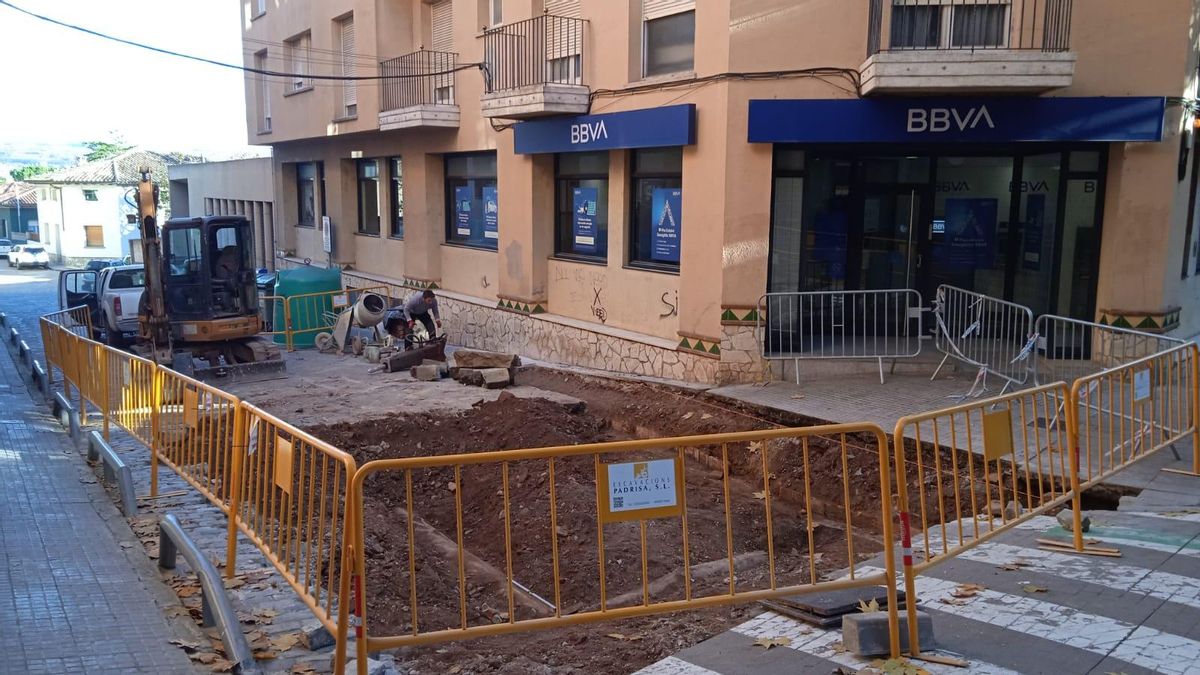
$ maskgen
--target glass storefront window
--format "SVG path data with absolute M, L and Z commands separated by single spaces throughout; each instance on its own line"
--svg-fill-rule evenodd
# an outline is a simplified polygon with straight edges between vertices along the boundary
M 380 215 L 379 162 L 375 160 L 360 160 L 357 165 L 358 173 L 358 233 L 363 234 L 378 235 L 380 231 Z
M 682 148 L 666 148 L 641 149 L 633 151 L 632 206 L 629 265 L 668 270 L 678 270 L 683 226 L 682 213 Z
M 1059 187 L 1061 172 L 1061 153 L 1024 157 L 1021 182 L 1012 186 L 1019 199 L 1020 221 L 1019 249 L 1016 256 L 1012 300 L 1033 310 L 1035 315 L 1049 313 L 1054 309 L 1051 294 L 1053 274 L 1053 254 L 1058 225 L 1057 220 Z
M 555 251 L 556 255 L 602 262 L 607 260 L 608 194 L 609 157 L 607 151 L 584 153 L 563 153 L 556 156 L 556 228 Z
M 925 233 L 929 243 L 929 253 L 926 290 L 933 291 L 938 285 L 947 284 L 1001 298 L 1005 297 L 1005 268 L 1010 219 L 1010 185 L 1013 179 L 1014 161 L 1012 157 L 941 157 L 937 160 L 933 218 Z
M 498 247 L 498 195 L 496 173 L 496 152 L 487 152 L 461 155 L 450 155 L 445 158 L 446 242 L 494 250 Z

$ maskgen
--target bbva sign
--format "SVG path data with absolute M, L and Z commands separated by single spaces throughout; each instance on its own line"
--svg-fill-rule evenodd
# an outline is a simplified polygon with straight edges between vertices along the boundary
M 964 131 L 982 126 L 992 129 L 997 128 L 985 105 L 963 109 L 952 107 L 910 108 L 907 112 L 907 133 L 943 133 L 953 130 Z
M 584 123 L 572 124 L 570 128 L 570 140 L 571 144 L 586 144 L 596 140 L 609 138 L 604 119 L 593 123 Z

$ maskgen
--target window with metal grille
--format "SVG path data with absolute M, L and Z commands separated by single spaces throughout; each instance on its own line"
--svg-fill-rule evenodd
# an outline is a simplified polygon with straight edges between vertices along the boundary
M 394 157 L 389 161 L 390 179 L 391 214 L 390 236 L 396 238 L 404 238 L 404 204 L 402 158 Z
M 104 248 L 104 239 L 103 226 L 99 225 L 84 225 L 85 239 L 85 247 L 90 248 Z
M 890 45 L 892 49 L 993 48 L 1005 47 L 1008 43 L 1010 0 L 983 0 L 960 4 L 951 0 L 892 0 L 890 25 Z
M 359 211 L 358 232 L 364 234 L 378 235 L 380 231 L 380 219 L 381 215 L 379 181 L 379 160 L 358 160 L 358 201 Z

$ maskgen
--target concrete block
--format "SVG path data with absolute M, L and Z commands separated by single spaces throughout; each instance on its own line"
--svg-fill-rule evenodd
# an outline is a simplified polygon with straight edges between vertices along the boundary
M 888 618 L 888 612 L 872 612 L 868 613 L 849 613 L 842 618 L 843 644 L 849 653 L 861 656 L 881 656 L 889 653 L 890 649 Z M 923 611 L 917 611 L 918 637 L 922 651 L 931 649 L 935 646 L 933 626 L 931 616 Z M 901 648 L 908 650 L 907 611 L 899 611 Z
M 452 354 L 455 367 L 480 369 L 489 368 L 502 368 L 506 369 L 520 365 L 520 358 L 513 354 L 509 354 L 469 349 L 459 349 Z
M 1058 522 L 1062 528 L 1069 532 L 1074 532 L 1073 509 L 1064 509 L 1055 516 Z M 1081 521 L 1081 530 L 1084 534 L 1090 530 L 1090 518 L 1087 513 L 1083 513 Z
M 317 651 L 331 646 L 335 644 L 335 638 L 320 622 L 314 621 L 310 621 L 301 627 L 301 642 L 305 648 L 311 651 Z
M 372 659 L 367 659 L 367 675 L 383 675 L 388 665 L 383 662 Z M 357 675 L 357 659 L 350 659 L 346 664 L 344 671 L 344 675 Z
M 411 374 L 414 379 L 421 381 L 435 381 L 441 378 L 441 371 L 439 367 L 434 365 L 416 365 L 411 368 Z
M 511 383 L 511 375 L 508 368 L 486 368 L 479 371 L 483 379 L 483 387 L 490 389 L 498 389 L 506 387 Z
M 484 381 L 482 371 L 477 369 L 470 369 L 460 368 L 452 375 L 455 380 L 465 385 L 472 386 L 484 386 Z

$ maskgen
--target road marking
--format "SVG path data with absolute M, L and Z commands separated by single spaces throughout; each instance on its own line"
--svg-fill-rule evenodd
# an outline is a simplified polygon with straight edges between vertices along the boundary
M 633 673 L 632 675 L 720 675 L 720 673 L 696 665 L 674 656 L 670 656 L 662 660 Z
M 1101 525 L 1094 521 L 1091 529 L 1085 534 L 1086 538 L 1108 543 L 1193 557 L 1200 558 L 1200 545 L 1194 536 L 1165 534 L 1141 528 Z M 1069 540 L 1072 535 L 1057 524 L 1056 519 L 1046 516 L 1038 516 L 1015 526 L 1020 529 L 1038 530 L 1045 534 Z
M 986 589 L 980 590 L 963 604 L 951 604 L 941 601 L 953 599 L 958 583 L 951 581 L 924 576 L 916 578 L 917 594 L 921 602 L 938 611 L 993 625 L 1005 630 L 1026 634 L 1123 661 L 1159 672 L 1182 675 L 1200 672 L 1200 642 L 1179 636 L 1028 597 L 1013 595 Z M 861 574 L 879 573 L 881 569 L 863 567 Z
M 1024 569 L 1051 574 L 1064 578 L 1118 590 L 1143 594 L 1159 599 L 1200 609 L 1200 579 L 1123 564 L 1108 560 L 999 543 L 989 543 L 961 553 L 959 557 L 977 562 L 999 565 L 1011 563 L 1019 559 L 1029 564 Z
M 841 630 L 827 630 L 811 626 L 785 616 L 770 612 L 766 612 L 732 629 L 732 631 L 754 639 L 786 637 L 792 640 L 787 647 L 857 671 L 870 666 L 879 659 L 862 657 L 841 650 Z M 967 669 L 922 662 L 920 666 L 930 673 L 937 675 L 945 675 L 969 673 L 979 675 L 1019 675 L 1016 671 L 979 661 L 970 661 Z

